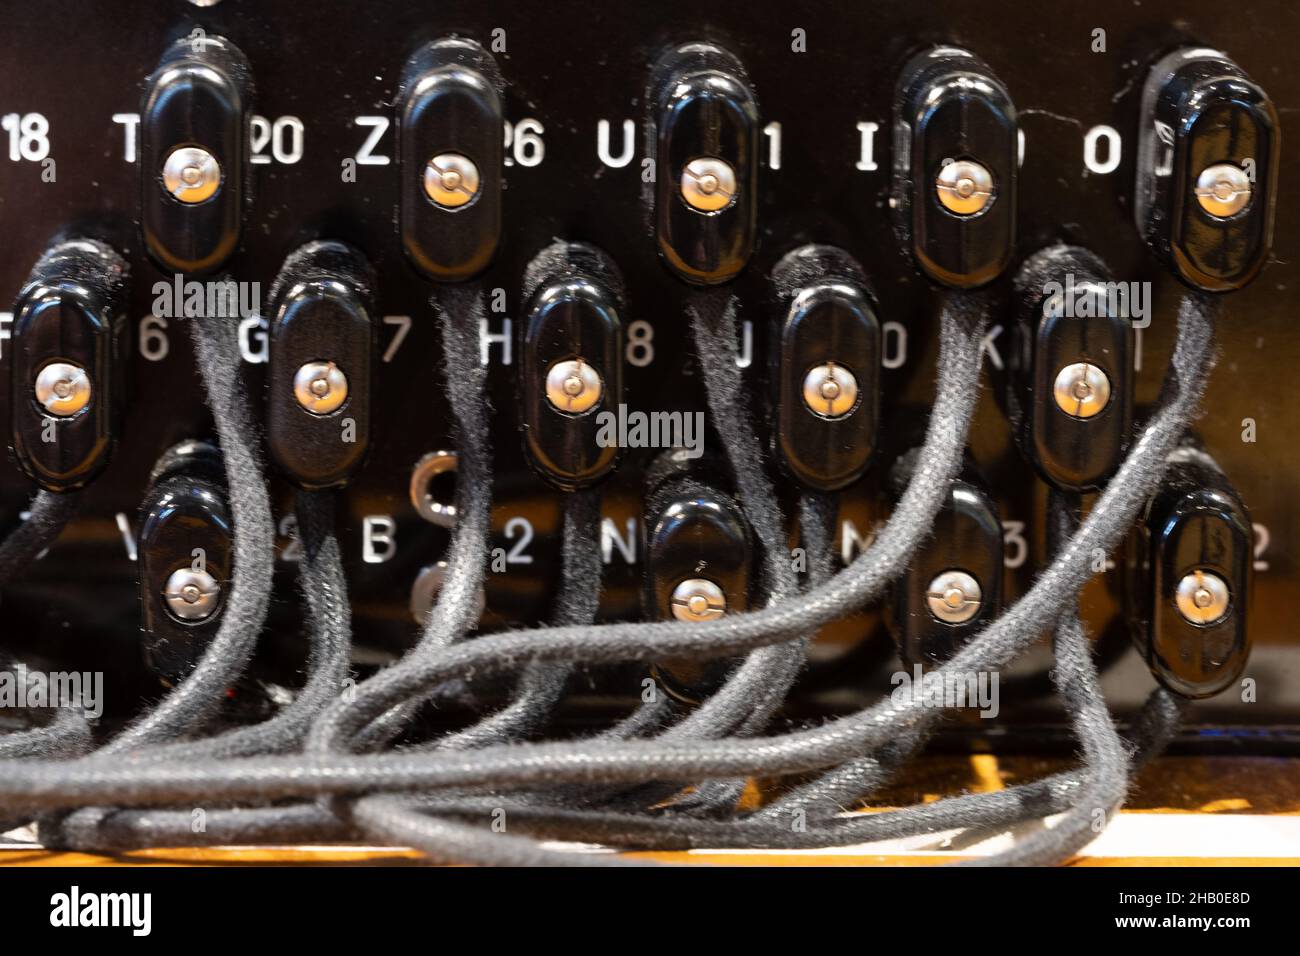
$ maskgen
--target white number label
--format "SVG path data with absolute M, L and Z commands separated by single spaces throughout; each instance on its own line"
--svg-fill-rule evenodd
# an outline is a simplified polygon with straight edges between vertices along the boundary
M 1121 137 L 1115 129 L 1106 125 L 1098 125 L 1088 131 L 1084 139 L 1084 163 L 1087 170 L 1092 173 L 1104 175 L 1115 171 L 1120 164 L 1122 153 Z M 1099 145 L 1103 139 L 1106 143 L 1104 160 L 1098 159 Z
M 272 122 L 265 117 L 254 115 L 250 121 L 250 138 L 251 162 L 255 164 L 268 164 L 273 161 L 287 165 L 295 164 L 302 159 L 305 124 L 296 116 L 281 116 Z M 269 144 L 272 154 L 266 155 L 265 150 Z
M 543 162 L 545 151 L 544 142 L 541 138 L 545 127 L 535 118 L 526 118 L 513 126 L 507 121 L 504 127 L 504 144 L 508 154 L 505 165 L 518 164 L 525 167 L 535 167 Z
M 404 341 L 412 325 L 412 320 L 410 316 L 402 315 L 387 315 L 382 318 L 385 325 L 393 325 L 397 327 L 396 332 L 381 358 L 384 363 L 391 362 Z
M 776 171 L 781 170 L 782 125 L 776 121 L 768 123 L 763 132 L 768 137 L 769 149 L 768 165 L 771 170 Z
M 506 555 L 506 562 L 514 564 L 533 564 L 533 557 L 527 554 L 526 550 L 533 540 L 534 532 L 531 524 L 525 517 L 512 517 L 506 524 L 504 530 L 505 537 L 509 540 L 518 539 Z
M 23 114 L 12 113 L 4 115 L 0 121 L 0 125 L 9 135 L 9 159 L 13 161 L 25 160 L 38 162 L 46 158 L 50 151 L 48 119 L 42 113 L 29 113 Z
M 645 367 L 652 363 L 654 358 L 654 348 L 653 344 L 654 332 L 653 326 L 647 320 L 635 320 L 627 326 L 627 343 L 625 351 L 625 356 L 628 363 L 637 367 Z
M 901 368 L 907 361 L 907 330 L 904 325 L 896 321 L 891 320 L 884 323 L 882 327 L 883 337 L 882 367 L 889 369 Z
M 147 360 L 156 362 L 165 359 L 169 352 L 169 341 L 166 331 L 168 324 L 164 318 L 154 315 L 149 315 L 140 322 L 138 337 L 140 355 Z
M 1254 523 L 1253 527 L 1255 539 L 1254 554 L 1254 570 L 1262 572 L 1269 570 L 1270 565 L 1264 556 L 1270 545 L 1271 541 L 1270 532 L 1264 524 Z
M 1015 569 L 1020 567 L 1025 563 L 1028 553 L 1028 544 L 1023 534 L 1025 522 L 1006 520 L 1002 522 L 1004 531 L 1004 567 L 1008 569 Z

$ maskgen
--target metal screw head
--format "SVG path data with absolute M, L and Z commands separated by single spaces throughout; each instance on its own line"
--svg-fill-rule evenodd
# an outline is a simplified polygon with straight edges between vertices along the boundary
M 1203 170 L 1198 177 L 1194 191 L 1203 210 L 1213 216 L 1220 218 L 1227 218 L 1242 210 L 1248 203 L 1252 194 L 1252 185 L 1244 170 L 1236 165 L 1225 163 L 1212 165 Z
M 736 195 L 736 178 L 734 169 L 726 162 L 718 158 L 702 157 L 690 161 L 683 168 L 680 181 L 681 196 L 691 207 L 702 212 L 716 212 L 729 206 Z
M 547 400 L 559 411 L 574 414 L 582 414 L 596 405 L 601 399 L 603 392 L 603 380 L 597 371 L 589 364 L 578 358 L 556 362 L 548 371 L 545 384 Z
M 1230 594 L 1226 581 L 1212 572 L 1196 569 L 1182 578 L 1176 590 L 1175 601 L 1179 613 L 1190 623 L 1198 625 L 1211 625 L 1217 623 L 1227 614 L 1230 603 Z
M 424 169 L 423 184 L 426 195 L 436 204 L 445 208 L 457 208 L 468 204 L 477 196 L 480 186 L 480 172 L 474 162 L 467 157 L 457 153 L 442 153 L 431 158 Z
M 220 595 L 220 588 L 215 579 L 208 572 L 186 567 L 174 571 L 169 577 L 162 592 L 171 614 L 182 620 L 195 621 L 209 617 L 215 609 Z
M 295 398 L 302 407 L 313 414 L 323 416 L 335 411 L 346 401 L 348 394 L 348 385 L 345 373 L 334 363 L 326 361 L 314 361 L 303 364 L 295 373 L 293 384 Z
M 48 414 L 58 417 L 69 417 L 79 412 L 89 404 L 92 394 L 91 382 L 84 368 L 71 362 L 50 362 L 39 371 L 34 384 L 34 393 L 36 400 Z
M 944 207 L 957 215 L 974 215 L 980 213 L 994 201 L 992 173 L 984 166 L 971 160 L 957 160 L 941 167 L 935 183 L 938 198 Z
M 671 595 L 670 604 L 673 615 L 677 620 L 691 622 L 714 620 L 724 615 L 726 611 L 726 598 L 720 587 L 710 580 L 701 578 L 690 578 L 682 581 L 675 587 Z
M 1101 369 L 1089 363 L 1084 362 L 1067 365 L 1059 371 L 1054 383 L 1053 394 L 1058 407 L 1068 415 L 1081 419 L 1091 418 L 1101 412 L 1108 404 L 1111 394 L 1110 380 Z
M 858 382 L 849 370 L 831 361 L 815 366 L 806 373 L 803 383 L 802 396 L 807 407 L 815 414 L 823 418 L 834 419 L 845 417 L 856 407 L 858 395 Z
M 982 591 L 978 582 L 973 576 L 963 570 L 953 569 L 941 573 L 932 579 L 927 588 L 927 605 L 935 618 L 945 623 L 958 624 L 968 621 L 978 613 L 982 600 Z
M 189 204 L 201 203 L 215 195 L 220 188 L 222 179 L 221 167 L 213 155 L 203 148 L 190 146 L 174 149 L 163 162 L 163 183 L 167 192 L 180 201 Z

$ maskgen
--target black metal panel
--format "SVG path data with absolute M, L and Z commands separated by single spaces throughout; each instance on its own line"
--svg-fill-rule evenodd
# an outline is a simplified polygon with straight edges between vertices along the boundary
M 140 167 L 126 158 L 128 137 L 149 76 L 170 43 L 198 27 L 241 48 L 257 80 L 250 208 L 228 272 L 267 291 L 280 263 L 303 242 L 325 237 L 354 244 L 376 267 L 381 337 L 370 457 L 340 506 L 355 625 L 366 660 L 380 660 L 410 645 L 418 630 L 407 609 L 416 573 L 443 556 L 448 532 L 419 518 L 406 495 L 411 468 L 425 452 L 451 446 L 430 285 L 405 260 L 397 224 L 400 190 L 395 117 L 403 62 L 423 44 L 455 32 L 480 42 L 500 64 L 507 124 L 500 248 L 480 280 L 489 300 L 488 332 L 514 338 L 524 266 L 556 237 L 605 249 L 626 279 L 627 397 L 632 408 L 701 411 L 705 393 L 691 350 L 683 302 L 692 291 L 663 266 L 654 240 L 645 130 L 647 76 L 666 50 L 687 39 L 713 40 L 743 62 L 768 132 L 760 139 L 757 251 L 731 288 L 750 331 L 747 354 L 756 417 L 765 416 L 770 335 L 762 314 L 771 267 L 791 249 L 812 241 L 840 246 L 861 263 L 876 293 L 884 337 L 880 445 L 866 477 L 843 493 L 841 516 L 861 538 L 883 514 L 887 467 L 920 438 L 931 399 L 937 323 L 935 295 L 890 228 L 890 123 L 899 72 L 913 52 L 939 42 L 973 50 L 1008 88 L 1024 138 L 1012 267 L 992 286 L 998 311 L 970 448 L 1008 526 L 1004 604 L 1026 589 L 1044 560 L 1045 488 L 1020 456 L 1003 409 L 1011 322 L 1008 275 L 1035 250 L 1062 240 L 1097 252 L 1121 281 L 1151 282 L 1151 324 L 1138 336 L 1135 414 L 1139 421 L 1157 394 L 1184 288 L 1152 254 L 1133 225 L 1139 98 L 1151 64 L 1186 43 L 1222 49 L 1270 95 L 1282 123 L 1282 169 L 1297 155 L 1286 121 L 1300 110 L 1300 77 L 1293 65 L 1300 10 L 1285 0 L 1261 0 L 1232 12 L 1209 0 L 1141 3 L 1111 0 L 1046 8 L 1021 2 L 821 5 L 809 11 L 778 2 L 503 5 L 454 0 L 434 6 L 382 0 L 366 4 L 225 0 L 207 8 L 184 2 L 46 0 L 0 10 L 0 116 L 17 116 L 0 135 L 0 308 L 10 309 L 30 267 L 56 237 L 75 233 L 104 239 L 127 255 L 133 275 L 127 340 L 136 351 L 121 444 L 61 540 L 5 595 L 1 615 L 5 647 L 108 672 L 110 705 L 137 706 L 136 688 L 155 686 L 139 664 L 137 574 L 116 517 L 136 515 L 152 464 L 167 446 L 209 432 L 184 318 L 150 319 L 156 283 L 174 280 L 148 258 L 140 233 Z M 1258 703 L 1227 693 L 1196 705 L 1192 723 L 1300 730 L 1300 638 L 1292 613 L 1300 587 L 1300 443 L 1293 371 L 1300 362 L 1292 305 L 1300 275 L 1300 193 L 1280 178 L 1274 255 L 1255 282 L 1224 297 L 1220 359 L 1196 430 L 1258 524 L 1251 663 Z M 490 341 L 496 545 L 530 560 L 488 579 L 485 629 L 545 618 L 557 576 L 561 497 L 528 467 L 515 433 L 518 357 Z M 827 630 L 793 706 L 803 711 L 845 708 L 885 694 L 897 662 L 876 610 Z M 605 514 L 620 536 L 611 546 L 601 613 L 608 618 L 637 616 L 641 558 L 629 565 L 641 509 L 641 472 L 654 452 L 631 449 L 606 487 Z M 1118 568 L 1084 592 L 1085 615 L 1098 639 L 1108 700 L 1129 712 L 1155 684 L 1129 643 Z M 1002 720 L 1034 729 L 1060 725 L 1044 674 L 1051 658 L 1045 645 L 1023 660 L 1003 689 Z M 291 550 L 285 547 L 261 666 L 289 674 L 302 654 Z M 13 464 L 0 468 L 0 530 L 14 527 L 33 487 Z M 250 395 L 265 387 L 264 336 L 254 319 L 245 322 Z M 366 517 L 392 519 L 394 548 L 379 544 L 373 523 L 367 560 Z M 276 480 L 277 519 L 287 533 L 292 494 Z M 12 344 L 0 337 L 0 375 L 10 372 Z M 610 680 L 635 693 L 639 670 Z M 598 155 L 601 121 L 608 122 L 606 159 Z M 630 155 L 623 153 L 625 121 L 632 121 Z M 787 511 L 794 483 L 781 479 Z

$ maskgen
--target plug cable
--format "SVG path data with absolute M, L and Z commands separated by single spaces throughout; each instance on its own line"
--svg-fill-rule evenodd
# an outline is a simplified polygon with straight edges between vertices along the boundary
M 438 815 L 421 840 L 488 863 L 530 860 L 539 848 L 487 832 L 491 847 L 445 822 L 455 805 L 439 800 L 438 790 L 550 788 L 568 782 L 584 785 L 716 780 L 759 774 L 776 776 L 830 767 L 874 753 L 925 722 L 930 713 L 914 702 L 885 700 L 863 711 L 789 734 L 753 738 L 588 740 L 575 743 L 512 743 L 463 752 L 349 754 L 318 747 L 302 757 L 267 756 L 124 766 L 93 757 L 75 761 L 0 762 L 0 798 L 7 807 L 33 809 L 70 808 L 92 802 L 182 805 L 189 800 L 254 801 L 372 794 L 348 806 L 370 826 L 410 832 L 411 797 L 427 800 Z M 417 663 L 391 678 L 413 655 L 366 682 L 382 681 L 368 706 L 340 721 L 337 703 L 325 711 L 312 736 L 319 741 L 343 740 L 381 712 L 456 677 L 511 673 L 534 662 L 649 660 L 670 655 L 703 659 L 787 643 L 791 633 L 808 632 L 872 599 L 896 575 L 926 530 L 959 459 L 976 389 L 981 321 L 961 322 L 960 296 L 943 311 L 939 387 L 926 439 L 944 438 L 920 468 L 893 517 L 864 556 L 824 584 L 743 615 L 688 626 L 672 622 L 571 626 L 490 635 L 414 654 Z M 1057 629 L 1057 656 L 1083 666 L 1061 677 L 1067 700 L 1088 686 L 1087 644 L 1081 630 L 1069 625 L 1076 593 L 1091 575 L 1091 554 L 1113 550 L 1162 478 L 1165 459 L 1192 420 L 1211 365 L 1215 300 L 1190 292 L 1180 306 L 1177 343 L 1160 401 L 1113 480 L 1026 595 L 938 669 L 944 676 L 1001 667 L 1049 630 Z M 1004 791 L 950 798 L 928 805 L 809 827 L 812 836 L 840 838 L 921 826 L 1000 826 L 1017 813 L 1040 815 L 1045 806 L 1066 810 L 1081 791 L 1102 807 L 1114 802 L 1113 754 L 1099 762 L 1091 748 L 1102 743 L 1095 723 L 1082 738 L 1089 767 Z M 809 837 L 766 821 L 700 819 L 670 814 L 624 814 L 524 805 L 504 809 L 517 818 L 537 817 L 536 834 L 572 823 L 585 837 L 614 845 L 698 846 L 701 839 L 792 842 L 776 835 Z M 1161 743 L 1176 725 L 1177 709 L 1157 691 L 1141 727 L 1151 743 Z M 1030 860 L 1045 859 L 1069 850 L 1065 844 L 1035 847 Z M 276 807 L 294 813 L 305 827 L 313 810 Z

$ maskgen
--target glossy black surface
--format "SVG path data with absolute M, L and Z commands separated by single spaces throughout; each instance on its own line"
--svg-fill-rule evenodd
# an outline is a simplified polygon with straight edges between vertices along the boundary
M 1134 322 L 1104 263 L 1090 252 L 1076 247 L 1056 246 L 1041 251 L 1022 264 L 1016 278 L 1017 344 L 1012 352 L 1013 384 L 1008 403 L 1012 425 L 1016 427 L 1021 449 L 1045 480 L 1066 492 L 1100 488 L 1118 466 L 1130 440 L 1132 429 Z M 1080 418 L 1060 408 L 1054 397 L 1055 380 L 1062 368 L 1082 362 L 1101 370 L 1109 382 L 1110 398 L 1104 408 L 1092 417 Z
M 1238 288 L 1254 279 L 1268 257 L 1272 239 L 1280 148 L 1277 111 L 1265 92 L 1227 57 L 1209 50 L 1186 47 L 1170 53 L 1154 66 L 1145 86 L 1135 210 L 1139 227 L 1159 254 L 1167 258 L 1185 282 L 1207 291 L 1220 292 Z M 1222 162 L 1242 167 L 1253 163 L 1253 192 L 1246 207 L 1227 219 L 1212 215 L 1201 207 L 1194 192 L 1200 171 Z
M 840 249 L 809 246 L 794 251 L 772 271 L 778 302 L 778 328 L 772 340 L 781 344 L 774 354 L 774 394 L 777 422 L 775 446 L 785 467 L 804 485 L 827 492 L 845 487 L 862 477 L 875 450 L 879 417 L 879 370 L 881 358 L 881 330 L 873 299 L 867 289 L 861 267 Z M 851 412 L 832 420 L 813 411 L 803 399 L 803 382 L 809 370 L 826 363 L 844 367 L 856 379 L 859 397 Z
M 398 118 L 400 150 L 401 204 L 401 237 L 407 257 L 426 277 L 440 281 L 462 281 L 483 272 L 495 253 L 502 229 L 502 111 L 499 74 L 491 56 L 472 40 L 446 37 L 422 47 L 410 58 L 404 70 Z M 425 166 L 433 157 L 448 152 L 469 158 L 479 171 L 479 189 L 470 203 L 450 209 L 440 206 L 427 196 L 423 183 Z
M 719 487 L 719 480 L 712 464 L 660 460 L 663 477 L 652 474 L 646 498 L 644 552 L 643 612 L 647 619 L 672 620 L 671 595 L 680 582 L 698 577 L 719 586 L 725 597 L 727 614 L 749 609 L 757 559 L 750 528 L 735 500 Z M 719 685 L 732 665 L 731 661 L 690 661 L 670 660 L 654 662 L 652 672 L 658 684 L 673 697 L 689 703 L 698 701 Z
M 394 123 L 372 147 L 389 165 L 358 165 L 354 183 L 340 176 L 374 131 L 356 118 L 397 115 L 404 62 L 422 46 L 454 31 L 487 47 L 503 71 L 502 118 L 544 126 L 541 165 L 503 164 L 503 237 L 482 281 L 488 333 L 516 343 L 509 364 L 499 338 L 487 342 L 492 439 L 492 545 L 530 560 L 488 577 L 483 633 L 547 620 L 557 588 L 563 497 L 530 467 L 519 432 L 521 290 L 528 262 L 555 239 L 593 243 L 615 259 L 626 283 L 625 340 L 652 325 L 653 359 L 623 366 L 628 405 L 653 412 L 707 409 L 685 310 L 694 290 L 666 269 L 654 238 L 653 193 L 641 166 L 655 151 L 645 128 L 647 79 L 667 50 L 699 36 L 735 53 L 762 102 L 762 124 L 781 123 L 780 167 L 774 169 L 770 135 L 760 137 L 756 251 L 733 283 L 751 414 L 770 427 L 771 269 L 791 250 L 812 242 L 837 245 L 862 264 L 876 297 L 883 338 L 878 452 L 862 479 L 841 491 L 836 551 L 851 561 L 888 511 L 887 469 L 923 436 L 933 395 L 940 296 L 891 226 L 891 122 L 899 75 L 915 51 L 950 42 L 977 53 L 1009 90 L 1026 143 L 1019 171 L 1015 255 L 989 291 L 992 324 L 969 446 L 1005 524 L 1004 604 L 1022 596 L 1046 565 L 1046 485 L 1022 457 L 1004 407 L 1015 317 L 1011 274 L 1026 257 L 1061 241 L 1095 250 L 1119 281 L 1150 282 L 1153 313 L 1134 353 L 1134 427 L 1146 420 L 1168 362 L 1184 286 L 1133 227 L 1140 98 L 1151 65 L 1170 49 L 1191 44 L 1222 49 L 1268 91 L 1284 127 L 1300 108 L 1300 73 L 1290 68 L 1300 9 L 1284 0 L 1261 0 L 1230 12 L 1210 0 L 1042 6 L 998 1 L 979 17 L 957 0 L 924 0 L 906 5 L 792 7 L 763 0 L 701 8 L 681 0 L 608 9 L 581 3 L 503 5 L 447 0 L 436 9 L 383 0 L 358 8 L 328 2 L 304 17 L 301 2 L 229 0 L 202 9 L 184 0 L 123 0 L 109 5 L 46 0 L 8 16 L 0 40 L 1 113 L 39 111 L 48 118 L 58 181 L 44 181 L 41 163 L 8 160 L 0 137 L 0 303 L 13 303 L 38 257 L 64 229 L 102 238 L 121 251 L 133 270 L 127 341 L 135 352 L 120 446 L 59 541 L 2 595 L 0 622 L 6 651 L 117 676 L 105 685 L 119 715 L 137 712 L 157 686 L 139 661 L 138 566 L 119 522 L 133 523 L 153 462 L 175 441 L 211 432 L 186 321 L 166 319 L 167 352 L 149 351 L 154 281 L 173 279 L 147 255 L 140 239 L 140 163 L 128 160 L 118 113 L 139 111 L 143 82 L 169 44 L 199 27 L 236 43 L 257 74 L 257 112 L 270 120 L 295 115 L 307 130 L 300 160 L 252 166 L 257 189 L 228 272 L 267 290 L 288 254 L 312 238 L 341 239 L 360 249 L 378 272 L 376 316 L 410 316 L 409 333 L 377 370 L 371 455 L 338 499 L 339 529 L 359 660 L 390 661 L 419 636 L 408 606 L 419 570 L 446 556 L 448 532 L 419 518 L 407 494 L 413 465 L 428 451 L 455 446 L 441 380 L 441 347 L 431 285 L 405 258 L 399 225 L 402 184 Z M 1231 477 L 1258 528 L 1250 666 L 1260 693 L 1250 706 L 1228 692 L 1193 705 L 1183 740 L 1200 746 L 1271 747 L 1300 727 L 1300 642 L 1294 622 L 1300 511 L 1294 506 L 1300 463 L 1293 369 L 1300 367 L 1293 303 L 1300 276 L 1300 190 L 1278 186 L 1275 249 L 1256 281 L 1223 297 L 1216 337 L 1219 358 L 1194 432 Z M 880 700 L 898 666 L 882 600 L 821 633 L 787 710 L 794 719 L 844 712 Z M 641 616 L 643 475 L 655 449 L 629 449 L 602 486 L 606 534 L 601 620 Z M 1098 646 L 1104 697 L 1122 722 L 1137 711 L 1156 683 L 1128 638 L 1133 606 L 1123 597 L 1121 567 L 1103 571 L 1084 592 L 1083 613 Z M 271 469 L 277 553 L 273 614 L 254 661 L 271 681 L 297 681 L 305 646 L 292 537 L 293 487 Z M 1073 748 L 1049 679 L 1050 648 L 1045 640 L 1006 670 L 998 731 L 982 720 L 979 746 L 1033 747 L 1056 735 Z M 266 329 L 242 320 L 243 382 L 256 407 L 265 407 Z M 15 528 L 35 488 L 14 463 L 0 469 L 0 532 Z M 635 675 L 577 689 L 567 719 L 640 689 Z M 1104 124 L 1121 139 L 1110 173 L 1087 167 L 1086 136 Z M 623 121 L 633 121 L 627 165 L 609 166 L 596 153 L 602 119 L 619 154 Z M 800 484 L 768 460 L 792 537 Z M 393 550 L 367 553 L 368 521 L 393 521 Z M 0 377 L 9 374 L 13 352 L 0 312 Z M 394 348 L 400 325 L 381 322 L 381 353 Z M 807 30 L 807 53 L 790 48 L 795 26 Z M 878 124 L 869 156 L 857 124 Z M 1283 133 L 1282 157 L 1295 158 L 1300 139 Z M 1106 29 L 1106 51 L 1091 49 L 1096 28 Z M 1254 441 L 1243 441 L 1243 419 L 1256 422 Z M 0 421 L 10 406 L 9 387 L 0 389 Z M 706 455 L 722 454 L 717 436 L 706 437 Z M 1031 679 L 1013 694 L 1013 676 Z
M 232 525 L 229 505 L 221 479 L 220 458 L 211 444 L 188 443 L 169 454 L 159 463 L 159 472 L 142 500 L 138 531 L 140 626 L 145 662 L 164 683 L 173 684 L 191 671 L 221 625 L 232 568 Z M 170 574 L 183 568 L 200 568 L 212 576 L 221 592 L 214 610 L 203 620 L 184 620 L 171 613 L 163 596 Z
M 937 282 L 960 289 L 986 285 L 1007 268 L 1015 242 L 1018 167 L 1017 112 L 1005 87 L 980 58 L 968 50 L 943 45 L 920 53 L 905 66 L 899 79 L 894 131 L 894 186 L 891 198 L 896 208 L 896 224 L 902 244 L 910 247 L 921 268 Z M 935 191 L 935 180 L 945 163 L 971 159 L 988 169 L 992 179 L 992 199 L 980 212 L 966 216 L 953 213 L 942 205 Z
M 373 303 L 374 277 L 369 265 L 357 250 L 338 242 L 313 242 L 292 253 L 276 279 L 269 304 L 270 338 L 266 415 L 268 446 L 273 462 L 293 483 L 309 490 L 343 486 L 352 477 L 369 451 L 372 422 L 372 383 L 376 358 L 377 324 Z M 342 406 L 322 416 L 306 409 L 295 398 L 294 377 L 303 364 L 320 361 L 334 363 L 346 376 L 348 395 Z
M 10 432 L 14 457 L 24 472 L 46 490 L 62 493 L 83 487 L 106 467 L 118 439 L 126 358 L 119 341 L 124 331 L 126 264 L 116 252 L 101 243 L 72 239 L 52 247 L 37 262 L 14 308 L 13 349 L 10 376 Z M 33 386 L 45 365 L 68 361 L 84 369 L 91 383 L 91 398 L 86 407 L 70 417 L 51 416 L 36 400 Z
M 525 444 L 531 461 L 541 474 L 559 488 L 570 490 L 595 483 L 615 466 L 620 444 L 600 441 L 616 434 L 601 413 L 617 416 L 623 403 L 622 319 L 621 282 L 609 258 L 593 247 L 568 244 L 546 249 L 527 271 L 534 279 L 524 296 L 525 308 L 520 345 L 521 377 L 519 392 L 520 414 Z M 579 414 L 560 410 L 547 399 L 547 372 L 556 362 L 579 359 L 593 369 L 603 381 L 599 402 Z
M 744 268 L 755 248 L 758 186 L 759 107 L 740 63 L 732 53 L 707 42 L 690 42 L 675 48 L 656 65 L 652 82 L 651 123 L 656 132 L 654 220 L 658 246 L 666 264 L 685 280 L 699 284 L 718 284 L 732 279 Z M 679 192 L 682 171 L 688 162 L 699 157 L 721 158 L 735 171 L 735 199 L 722 210 L 703 212 L 688 205 Z
M 1164 490 L 1152 501 L 1146 519 L 1147 563 L 1141 578 L 1149 603 L 1145 627 L 1139 625 L 1135 635 L 1154 676 L 1172 691 L 1193 699 L 1209 697 L 1231 689 L 1242 676 L 1248 663 L 1253 582 L 1251 517 L 1228 480 L 1205 454 L 1187 449 L 1177 454 Z M 1175 596 L 1180 580 L 1197 570 L 1216 574 L 1229 586 L 1229 607 L 1225 616 L 1212 624 L 1196 624 L 1186 619 L 1177 608 Z
M 1002 528 L 995 503 L 973 474 L 951 481 L 945 503 L 936 517 L 933 534 L 922 546 L 893 588 L 889 625 L 904 664 L 927 667 L 944 662 L 1001 613 L 1003 582 Z M 970 619 L 956 624 L 937 618 L 928 607 L 929 585 L 938 575 L 951 570 L 965 571 L 979 584 L 982 604 Z M 894 468 L 893 481 L 895 488 L 903 488 L 917 462 L 916 455 L 908 455 Z
M 219 268 L 237 248 L 249 190 L 248 131 L 253 84 L 248 63 L 241 51 L 226 38 L 207 35 L 177 39 L 168 48 L 147 81 L 139 128 L 141 209 L 141 226 L 148 251 L 164 269 L 180 273 L 205 273 Z M 187 204 L 172 196 L 163 185 L 162 173 L 165 160 L 176 147 L 199 146 L 214 157 L 222 170 L 218 192 L 201 203 Z

